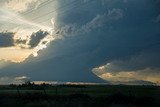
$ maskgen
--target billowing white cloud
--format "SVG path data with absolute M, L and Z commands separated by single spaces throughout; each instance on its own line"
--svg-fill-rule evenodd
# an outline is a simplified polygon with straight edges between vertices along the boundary
M 71 36 L 76 35 L 80 33 L 80 34 L 85 33 L 87 33 L 97 28 L 103 27 L 105 25 L 114 21 L 116 21 L 124 17 L 124 13 L 122 9 L 118 9 L 114 8 L 113 9 L 108 11 L 108 13 L 105 13 L 100 15 L 96 15 L 92 20 L 85 24 L 81 26 L 77 26 L 76 24 L 70 24 L 66 25 L 59 29 L 57 31 L 55 34 L 56 36 L 57 34 L 59 38 L 60 37 Z
M 16 83 L 24 83 L 28 81 L 29 81 L 30 78 L 26 76 L 18 76 L 20 77 L 15 77 L 14 80 Z
M 101 27 L 107 23 L 111 23 L 110 22 L 118 20 L 122 18 L 123 16 L 123 10 L 119 9 L 114 9 L 116 8 L 113 9 L 109 11 L 107 12 L 109 13 L 105 13 L 102 15 L 98 15 L 85 25 L 83 26 L 82 26 L 81 30 L 82 30 L 86 32 L 88 32 L 92 30 L 93 29 L 95 29 Z

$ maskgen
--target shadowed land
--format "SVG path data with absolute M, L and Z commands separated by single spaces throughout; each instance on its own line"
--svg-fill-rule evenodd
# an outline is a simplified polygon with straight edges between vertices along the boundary
M 37 85 L 33 84 L 24 84 L 22 85 L 10 85 L 0 86 L 0 101 L 1 107 L 54 107 L 159 107 L 160 105 L 160 87 L 158 86 L 137 86 L 115 85 L 59 85 L 55 86 L 46 84 Z

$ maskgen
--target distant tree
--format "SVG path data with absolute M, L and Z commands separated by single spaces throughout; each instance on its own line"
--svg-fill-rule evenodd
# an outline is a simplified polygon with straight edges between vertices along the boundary
M 32 83 L 33 87 L 35 84 L 33 81 Z
M 26 80 L 24 84 L 28 86 L 31 86 L 33 84 L 29 81 L 31 80 Z

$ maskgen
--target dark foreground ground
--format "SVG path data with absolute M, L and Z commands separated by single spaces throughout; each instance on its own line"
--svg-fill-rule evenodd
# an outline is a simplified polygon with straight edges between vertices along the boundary
M 156 86 L 136 86 L 114 85 L 61 85 L 57 86 L 43 85 L 33 85 L 29 84 L 31 85 L 26 85 L 16 86 L 12 85 L 6 86 L 0 86 L 0 107 L 160 107 L 160 87 Z

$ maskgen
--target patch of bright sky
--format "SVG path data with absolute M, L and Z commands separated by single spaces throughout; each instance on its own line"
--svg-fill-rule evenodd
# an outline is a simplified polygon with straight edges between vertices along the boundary
M 3 32 L 3 31 L 16 32 L 13 38 L 16 40 L 16 39 L 25 40 L 29 41 L 30 39 L 31 34 L 36 32 L 39 30 L 48 31 L 50 34 L 43 39 L 34 49 L 26 48 L 28 47 L 26 43 L 25 48 L 21 48 L 20 49 L 19 44 L 15 44 L 15 46 L 4 48 L 6 47 L 0 48 L 0 60 L 7 61 L 9 61 L 17 63 L 23 62 L 26 59 L 31 55 L 36 56 L 38 56 L 38 51 L 43 49 L 46 48 L 49 43 L 55 39 L 53 35 L 52 34 L 54 30 L 54 28 L 53 23 L 56 16 L 54 15 L 57 13 L 55 13 L 48 15 L 45 16 L 45 14 L 49 12 L 49 10 L 53 10 L 55 9 L 57 5 L 56 2 L 51 1 L 47 0 L 1 0 L 0 3 L 1 8 L 0 9 L 0 15 L 1 13 L 0 20 L 0 27 L 1 27 L 0 31 Z M 46 42 L 47 40 L 46 44 L 41 43 L 45 40 Z M 40 5 L 44 3 L 47 3 L 44 5 Z M 43 22 L 40 22 L 40 20 L 43 20 Z M 25 14 L 22 13 L 24 12 Z M 39 18 L 37 17 L 40 16 Z M 52 18 L 52 22 L 51 20 Z

